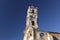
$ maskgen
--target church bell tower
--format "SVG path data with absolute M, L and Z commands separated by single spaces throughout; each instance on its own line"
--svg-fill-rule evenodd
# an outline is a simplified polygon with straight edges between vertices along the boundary
M 37 8 L 38 7 L 30 6 L 29 6 L 27 11 L 26 22 L 26 28 L 24 32 L 24 40 L 38 40 L 39 38 L 40 37 L 37 38 L 38 35 L 39 37 L 39 31 L 38 26 L 38 22 L 37 18 L 38 20 Z M 37 32 L 36 33 L 36 31 L 37 31 Z M 37 34 L 37 35 L 36 36 L 36 34 Z
M 31 6 L 29 6 L 27 11 L 26 22 L 26 27 L 24 31 L 24 39 L 22 40 L 50 40 L 50 36 L 49 33 L 45 32 L 41 32 L 38 27 L 38 18 L 37 7 Z
M 30 5 L 27 11 L 26 23 L 26 27 L 30 26 L 34 28 L 38 28 L 37 19 L 38 18 L 37 13 L 37 7 L 31 6 Z

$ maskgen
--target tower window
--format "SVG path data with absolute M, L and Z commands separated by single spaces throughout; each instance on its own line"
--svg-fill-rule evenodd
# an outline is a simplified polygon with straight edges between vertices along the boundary
M 34 36 L 36 39 L 36 31 L 35 33 L 36 29 L 34 29 Z
M 32 35 L 32 31 L 29 31 L 30 35 L 31 37 Z
M 33 18 L 32 14 L 31 16 L 30 14 L 30 18 Z
M 34 25 L 34 21 L 32 21 L 32 25 Z
M 32 10 L 32 13 L 34 13 L 34 10 Z
M 32 36 L 31 32 L 30 35 L 31 36 Z

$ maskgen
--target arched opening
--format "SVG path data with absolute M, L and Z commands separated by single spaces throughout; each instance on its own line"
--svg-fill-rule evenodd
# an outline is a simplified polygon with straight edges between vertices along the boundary
M 34 10 L 32 10 L 32 13 L 34 13 Z
M 34 22 L 33 20 L 32 23 L 33 27 L 35 23 Z

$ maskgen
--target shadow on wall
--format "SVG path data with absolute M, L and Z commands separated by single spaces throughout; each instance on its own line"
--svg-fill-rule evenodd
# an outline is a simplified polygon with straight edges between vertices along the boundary
M 53 36 L 53 40 L 59 40 L 54 36 Z

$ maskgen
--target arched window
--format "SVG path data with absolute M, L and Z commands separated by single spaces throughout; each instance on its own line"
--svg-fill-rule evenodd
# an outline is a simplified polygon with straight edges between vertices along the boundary
M 35 23 L 34 22 L 33 20 L 32 23 L 33 27 Z
M 34 10 L 32 10 L 32 13 L 34 13 Z

